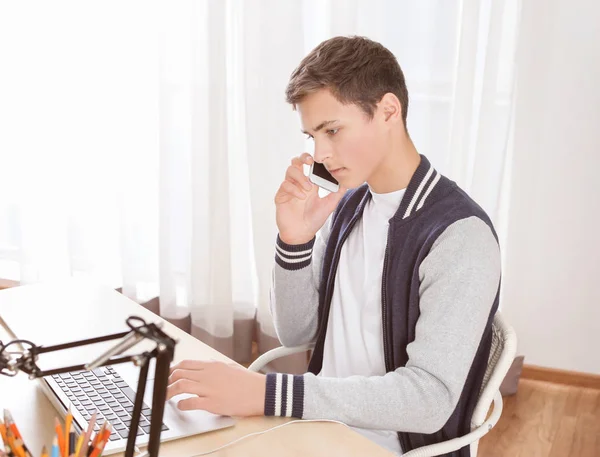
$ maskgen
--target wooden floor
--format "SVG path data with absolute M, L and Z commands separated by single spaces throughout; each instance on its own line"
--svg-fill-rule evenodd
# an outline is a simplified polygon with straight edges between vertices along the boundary
M 480 443 L 478 457 L 600 457 L 600 390 L 589 389 L 522 379 L 520 383 L 517 395 L 504 398 L 504 408 L 501 418 L 496 426 Z

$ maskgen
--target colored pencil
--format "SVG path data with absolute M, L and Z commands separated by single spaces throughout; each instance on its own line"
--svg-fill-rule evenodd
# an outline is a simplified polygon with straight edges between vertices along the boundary
M 77 442 L 75 449 L 75 454 L 74 452 L 75 457 L 79 457 L 80 452 L 83 442 L 84 436 L 85 435 L 81 434 L 78 439 Z
M 65 448 L 65 435 L 59 420 L 56 417 L 55 422 L 55 427 L 56 435 L 58 439 L 58 443 L 61 457 L 64 457 L 66 449 Z
M 60 451 L 58 442 L 58 438 L 56 435 L 53 440 L 51 451 L 51 457 L 59 457 L 60 455 Z
M 65 441 L 64 440 L 65 446 L 63 452 L 64 452 L 63 457 L 69 457 L 73 451 L 70 447 L 71 441 L 70 436 L 73 417 L 71 411 L 70 406 L 65 419 L 65 427 L 64 431 Z
M 88 423 L 88 428 L 85 434 L 85 436 L 83 442 L 82 448 L 79 454 L 81 455 L 78 457 L 85 457 L 87 456 L 87 452 L 90 444 L 91 434 L 93 433 L 93 429 L 96 422 L 97 414 L 95 411 Z

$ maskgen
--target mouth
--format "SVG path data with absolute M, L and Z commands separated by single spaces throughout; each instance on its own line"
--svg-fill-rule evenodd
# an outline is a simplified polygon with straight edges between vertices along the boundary
M 344 171 L 345 169 L 346 171 L 345 167 L 339 167 L 341 168 L 332 169 L 328 170 L 330 174 L 334 176 L 338 175 Z

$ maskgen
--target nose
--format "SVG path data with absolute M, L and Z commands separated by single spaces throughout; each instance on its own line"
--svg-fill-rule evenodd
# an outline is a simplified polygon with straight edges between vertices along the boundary
M 328 142 L 324 141 L 319 141 L 315 140 L 314 149 L 314 159 L 316 162 L 323 163 L 328 159 L 332 157 L 332 150 L 331 146 Z

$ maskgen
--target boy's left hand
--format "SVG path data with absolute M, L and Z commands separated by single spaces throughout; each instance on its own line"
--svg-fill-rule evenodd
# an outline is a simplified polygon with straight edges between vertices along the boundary
M 179 394 L 192 394 L 196 396 L 179 401 L 177 405 L 180 410 L 195 410 L 200 409 L 216 414 L 231 416 L 249 416 L 264 415 L 264 410 L 266 383 L 266 376 L 258 373 L 252 372 L 238 365 L 214 361 L 206 361 L 184 360 L 171 368 L 168 383 L 167 400 Z

